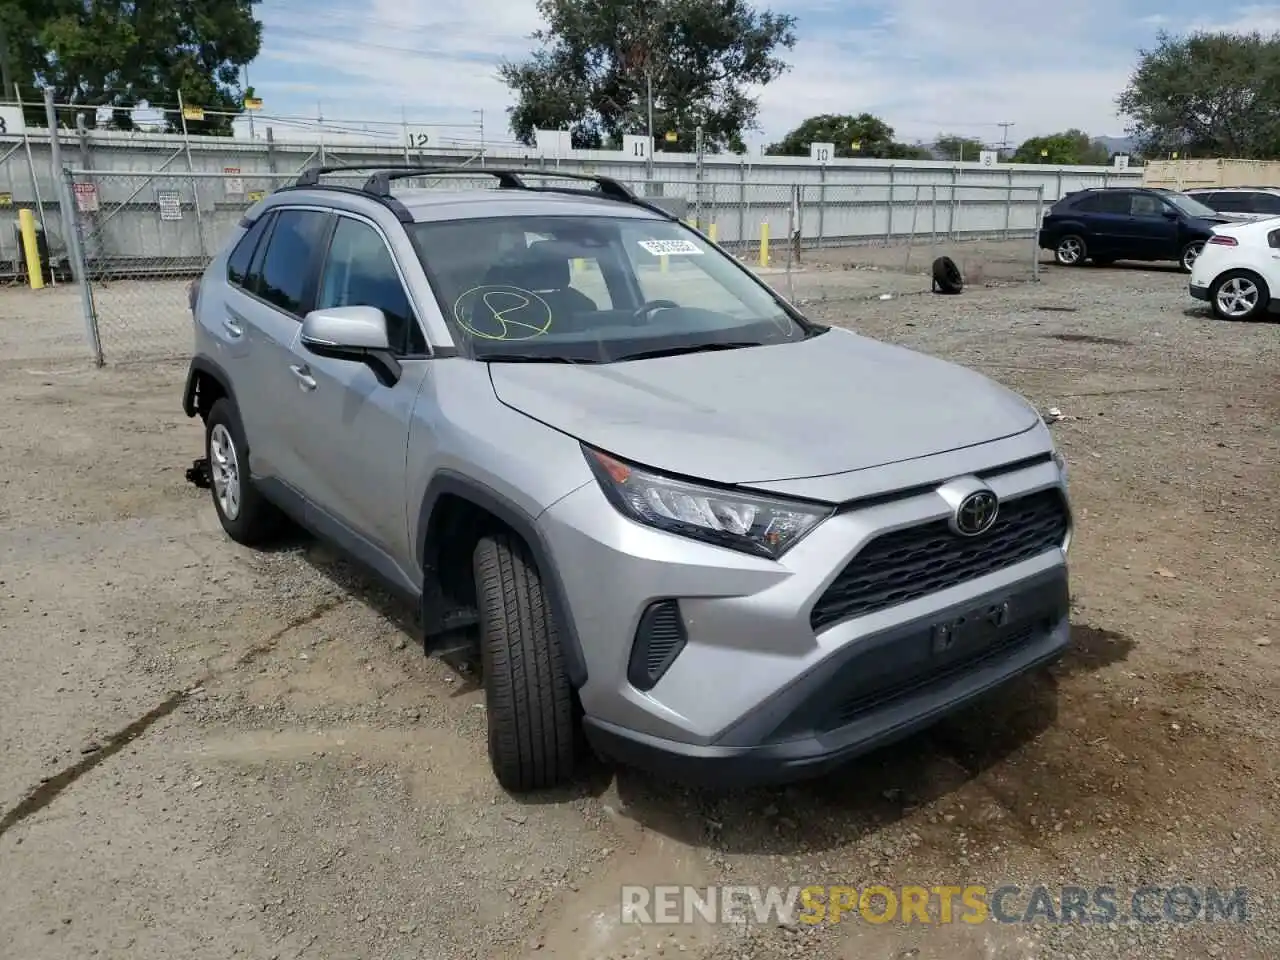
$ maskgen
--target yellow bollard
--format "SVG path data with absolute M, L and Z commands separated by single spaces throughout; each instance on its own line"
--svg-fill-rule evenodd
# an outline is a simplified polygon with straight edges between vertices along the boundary
M 767 222 L 761 222 L 760 230 L 759 267 L 767 267 L 769 263 L 769 226 Z
M 582 272 L 586 270 L 586 262 L 584 258 L 574 258 L 572 262 L 573 268 L 575 272 Z
M 42 289 L 45 285 L 40 261 L 34 215 L 31 210 L 24 208 L 19 210 L 19 226 L 26 259 L 30 287 L 34 290 Z
M 711 223 L 708 229 L 708 234 L 709 238 L 713 243 L 717 242 L 718 235 L 717 224 Z
M 686 218 L 685 223 L 690 227 L 696 230 L 698 226 L 696 218 L 690 217 L 691 218 Z
M 660 255 L 660 272 L 664 273 L 668 272 L 668 268 L 669 260 L 668 255 L 662 254 L 664 255 Z

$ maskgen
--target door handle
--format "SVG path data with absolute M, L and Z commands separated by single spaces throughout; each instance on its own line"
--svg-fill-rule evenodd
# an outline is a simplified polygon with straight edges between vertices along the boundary
M 231 338 L 237 339 L 243 335 L 243 330 L 240 324 L 236 319 L 229 317 L 223 320 L 223 325 L 224 329 Z
M 310 374 L 309 367 L 302 365 L 291 365 L 290 369 L 298 380 L 302 390 L 313 391 L 317 386 L 317 382 Z

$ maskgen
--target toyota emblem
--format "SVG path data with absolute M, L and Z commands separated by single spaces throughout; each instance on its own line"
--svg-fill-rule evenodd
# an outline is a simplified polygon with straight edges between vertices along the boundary
M 971 537 L 980 535 L 988 531 L 996 521 L 999 509 L 999 502 L 994 492 L 985 489 L 971 493 L 962 500 L 956 509 L 953 521 L 954 530 L 961 535 Z

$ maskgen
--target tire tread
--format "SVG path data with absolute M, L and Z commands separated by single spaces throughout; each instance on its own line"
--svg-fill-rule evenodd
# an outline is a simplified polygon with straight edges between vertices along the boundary
M 481 539 L 474 554 L 474 570 L 481 617 L 481 644 L 488 715 L 490 759 L 499 782 L 508 790 L 521 791 L 543 789 L 564 784 L 573 776 L 575 747 L 572 691 L 565 672 L 560 638 L 538 570 L 523 543 L 505 532 Z

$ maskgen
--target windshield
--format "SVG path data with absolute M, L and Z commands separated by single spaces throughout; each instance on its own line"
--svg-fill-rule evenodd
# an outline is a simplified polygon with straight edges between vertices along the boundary
M 1216 218 L 1218 213 L 1201 202 L 1185 194 L 1173 193 L 1165 194 L 1165 199 L 1187 215 L 1202 218 Z
M 410 228 L 447 322 L 478 360 L 563 360 L 598 363 L 647 355 L 801 340 L 817 331 L 794 319 L 765 286 L 683 224 L 665 220 L 590 216 L 506 217 L 417 223 Z

